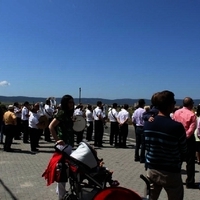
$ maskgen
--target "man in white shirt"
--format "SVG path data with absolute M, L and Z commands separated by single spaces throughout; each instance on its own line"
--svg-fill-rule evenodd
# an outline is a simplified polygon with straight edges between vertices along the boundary
M 127 148 L 126 143 L 127 138 L 128 134 L 128 121 L 130 117 L 128 110 L 129 107 L 128 104 L 124 104 L 123 108 L 121 110 L 118 114 L 117 118 L 119 125 L 120 132 L 119 133 L 119 146 L 123 148 Z
M 77 105 L 77 106 L 74 111 L 74 116 L 83 116 L 84 118 L 83 106 L 84 105 L 81 104 Z M 83 140 L 83 136 L 84 130 L 82 131 L 76 132 L 77 137 L 76 140 L 77 145 L 78 144 Z
M 119 125 L 117 119 L 118 113 L 116 109 L 117 109 L 117 103 L 113 103 L 113 105 L 111 109 L 110 109 L 108 113 L 108 117 L 110 122 L 110 140 L 109 138 L 110 145 L 113 145 L 114 136 L 115 138 L 115 147 L 119 146 L 118 145 L 119 128 Z
M 92 107 L 93 106 L 89 105 L 88 106 L 86 110 L 85 117 L 86 115 L 87 129 L 86 140 L 88 141 L 92 141 L 93 127 L 93 120 L 94 122 Z
M 29 114 L 29 106 L 30 108 L 29 102 L 26 101 L 25 103 L 24 101 L 24 105 L 22 109 L 21 118 L 23 129 L 23 143 L 29 143 L 28 139 L 29 140 L 28 124 Z
M 144 99 L 139 99 L 138 103 L 138 107 L 134 112 L 132 116 L 132 121 L 135 128 L 136 141 L 135 156 L 135 161 L 141 161 L 139 162 L 144 163 L 145 161 L 145 148 L 144 139 L 145 141 L 143 128 L 144 126 L 143 113 L 145 112 L 144 105 L 145 107 L 145 103 Z M 140 150 L 140 154 L 139 152 Z
M 16 133 L 14 138 L 15 140 L 19 140 L 21 135 L 21 111 L 22 113 L 21 105 L 17 102 L 15 102 L 14 105 L 14 112 L 17 118 L 17 125 L 16 129 L 17 127 Z
M 30 111 L 29 124 L 29 129 L 30 139 L 30 143 L 31 151 L 34 153 L 38 151 L 39 150 L 35 147 L 38 147 L 40 136 L 40 129 L 38 128 L 42 128 L 44 122 L 39 122 L 39 114 L 38 116 L 37 112 L 39 109 L 39 103 L 37 103 L 32 107 L 34 108 Z
M 49 124 L 50 124 L 53 118 L 54 110 L 51 106 L 51 102 L 50 99 L 47 99 L 45 103 L 44 109 L 44 113 L 47 117 L 49 120 Z M 50 135 L 49 127 L 47 126 L 44 131 L 44 137 L 45 141 L 49 142 L 53 142 L 52 141 L 50 137 L 51 133 Z
M 103 147 L 102 143 L 104 130 L 104 117 L 105 117 L 103 113 L 102 104 L 102 102 L 101 101 L 97 101 L 97 107 L 93 110 L 93 114 L 95 126 L 94 137 L 94 146 Z

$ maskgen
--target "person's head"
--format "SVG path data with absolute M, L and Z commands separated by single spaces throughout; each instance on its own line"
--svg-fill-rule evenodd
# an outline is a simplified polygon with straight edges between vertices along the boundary
M 50 99 L 46 99 L 45 103 L 46 105 L 50 105 L 51 103 Z
M 143 99 L 139 99 L 138 102 L 138 106 L 140 107 L 144 107 L 145 105 L 145 100 Z
M 113 103 L 113 108 L 117 109 L 115 108 L 117 108 L 117 103 Z
M 183 106 L 189 109 L 192 109 L 194 105 L 194 103 L 193 99 L 189 97 L 185 97 L 183 100 Z
M 28 108 L 30 104 L 28 103 L 30 102 L 26 101 L 24 102 L 24 106 Z
M 155 100 L 156 96 L 160 93 L 158 92 L 157 92 L 153 94 L 151 98 L 151 105 L 152 103 L 151 108 L 153 107 L 156 107 L 155 102 Z
M 87 106 L 88 110 L 92 110 L 92 105 L 88 104 Z
M 19 103 L 18 102 L 14 102 L 14 106 L 17 107 L 19 107 Z
M 150 106 L 144 106 L 145 111 L 148 112 L 150 111 Z
M 66 112 L 68 112 L 73 113 L 74 111 L 74 107 L 75 103 L 74 105 L 74 100 L 72 96 L 70 95 L 64 95 L 61 100 L 61 109 L 65 111 Z
M 76 107 L 76 109 L 78 109 L 82 110 L 83 109 L 83 105 L 82 104 L 78 104 Z
M 97 105 L 98 107 L 102 107 L 102 102 L 101 101 L 97 101 Z
M 123 108 L 126 110 L 128 110 L 129 106 L 128 104 L 124 104 Z
M 169 113 L 173 112 L 175 104 L 176 104 L 176 102 L 174 98 L 174 93 L 170 91 L 166 90 L 163 91 L 155 94 L 153 101 L 155 107 L 156 106 L 159 111 L 166 114 L 171 114 Z
M 200 103 L 197 107 L 196 114 L 198 116 L 200 116 Z
M 32 110 L 31 111 L 35 113 L 37 113 L 37 111 L 38 111 L 40 107 L 40 103 L 39 102 L 35 103 L 32 107 Z
M 9 111 L 13 112 L 14 110 L 14 106 L 13 105 L 9 105 L 8 108 Z

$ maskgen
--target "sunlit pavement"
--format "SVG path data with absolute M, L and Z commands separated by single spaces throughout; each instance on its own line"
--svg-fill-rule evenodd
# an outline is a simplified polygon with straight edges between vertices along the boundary
M 16 140 L 12 146 L 15 151 L 13 152 L 4 152 L 2 143 L 0 146 L 0 200 L 53 200 L 58 198 L 55 192 L 56 182 L 49 186 L 46 186 L 46 181 L 41 176 L 47 166 L 49 160 L 54 152 L 53 143 L 48 143 L 43 140 L 40 141 L 39 153 L 35 154 L 30 153 L 30 144 L 23 144 L 21 140 Z M 99 158 L 104 158 L 105 166 L 114 171 L 113 178 L 119 181 L 121 186 L 128 188 L 135 191 L 142 196 L 144 192 L 145 183 L 139 178 L 140 174 L 145 174 L 144 164 L 140 164 L 139 162 L 134 162 L 134 139 L 128 139 L 127 144 L 129 148 L 123 149 L 114 147 L 109 145 L 108 128 L 105 131 L 103 148 L 97 150 Z M 200 190 L 196 189 L 185 189 L 184 199 L 189 200 L 199 199 L 200 195 Z M 196 182 L 200 183 L 200 165 L 196 165 Z M 165 200 L 167 199 L 165 191 L 161 191 L 160 200 Z M 182 168 L 183 175 L 182 175 L 184 182 L 186 178 L 185 171 L 185 162 Z M 131 127 L 130 132 L 133 130 Z

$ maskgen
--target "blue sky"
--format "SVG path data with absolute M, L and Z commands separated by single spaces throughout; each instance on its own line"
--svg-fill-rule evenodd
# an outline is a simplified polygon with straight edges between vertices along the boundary
M 153 93 L 167 89 L 175 92 L 175 97 L 181 99 L 186 96 L 190 96 L 195 99 L 200 98 L 200 0 L 98 0 L 0 0 L 0 95 L 7 96 L 61 97 L 65 94 L 70 94 L 77 99 L 79 95 L 79 88 L 81 88 L 81 96 L 88 98 L 105 98 L 109 99 L 130 98 L 145 98 L 150 99 Z

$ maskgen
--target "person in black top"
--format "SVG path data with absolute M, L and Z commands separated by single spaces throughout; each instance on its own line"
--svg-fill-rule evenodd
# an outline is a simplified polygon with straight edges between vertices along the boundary
M 68 145 L 69 153 L 70 155 L 73 145 L 74 147 L 74 135 L 75 133 L 73 129 L 73 121 L 74 105 L 74 100 L 72 96 L 70 95 L 64 95 L 61 100 L 61 108 L 50 124 L 49 126 L 50 132 L 56 142 L 56 144 L 63 145 Z M 66 193 L 65 186 L 66 186 L 66 182 L 60 182 L 58 183 L 57 184 L 57 189 L 56 189 L 59 199 L 63 199 L 63 198 Z
M 155 105 L 154 98 L 155 100 L 155 98 L 159 93 L 158 92 L 154 94 L 153 95 L 151 99 L 152 106 L 151 104 L 150 109 L 150 110 L 143 113 L 143 120 L 146 121 L 153 121 L 154 117 L 158 114 L 159 111 Z

